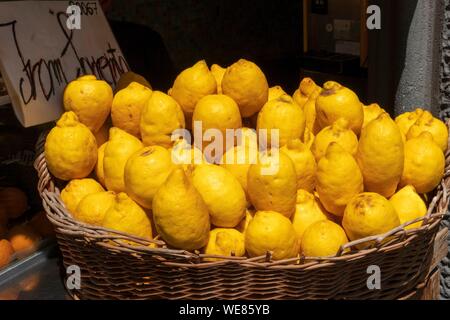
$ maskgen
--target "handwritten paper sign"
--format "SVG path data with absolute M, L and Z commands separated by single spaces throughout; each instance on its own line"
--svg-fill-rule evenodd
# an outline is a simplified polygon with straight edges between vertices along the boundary
M 71 81 L 82 74 L 93 74 L 109 83 L 114 87 L 122 73 L 128 71 L 128 65 L 111 31 L 107 21 L 97 1 L 84 2 L 83 8 L 79 7 L 79 29 L 73 29 L 71 24 L 66 21 L 72 17 L 72 12 L 67 13 L 69 6 L 82 2 L 72 1 L 19 1 L 15 2 L 0 2 L 0 70 L 3 76 L 16 115 L 22 124 L 27 127 L 48 122 L 57 119 L 63 111 L 62 97 L 65 86 Z

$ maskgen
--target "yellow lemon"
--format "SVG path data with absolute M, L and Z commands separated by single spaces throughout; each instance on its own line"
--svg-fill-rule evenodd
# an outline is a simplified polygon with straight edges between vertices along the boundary
M 102 224 L 103 227 L 122 232 L 135 236 L 147 239 L 153 239 L 151 221 L 147 214 L 143 209 L 124 193 L 120 193 L 115 196 L 113 203 L 106 212 Z
M 297 235 L 290 220 L 280 213 L 272 211 L 258 211 L 248 225 L 245 235 L 245 246 L 249 255 L 252 257 L 263 256 L 270 251 L 274 260 L 279 260 L 293 258 L 297 257 L 299 250 L 299 243 Z
M 56 177 L 62 180 L 67 180 L 83 178 L 89 175 L 94 168 L 97 161 L 97 146 L 94 135 L 87 127 L 79 122 L 77 116 L 72 112 L 65 112 L 57 122 L 55 127 L 49 133 L 46 139 L 45 146 L 45 157 L 49 171 Z
M 103 164 L 104 176 L 106 188 L 110 191 L 121 192 L 125 191 L 124 178 L 124 169 L 127 161 L 132 154 L 143 148 L 141 141 L 134 136 L 118 128 L 114 127 L 110 129 L 110 139 L 105 148 L 104 153 Z
M 289 140 L 287 144 L 280 149 L 284 153 L 289 156 L 293 163 L 295 168 L 297 180 L 297 189 L 303 189 L 311 192 L 314 190 L 315 184 L 317 165 L 313 155 L 310 149 L 298 139 L 293 140 Z
M 247 180 L 248 171 L 251 165 L 257 163 L 258 151 L 255 146 L 253 148 L 251 143 L 247 143 L 245 144 L 236 146 L 228 150 L 222 157 L 220 161 L 220 165 L 226 169 L 238 180 L 242 187 L 246 195 L 248 205 L 250 200 L 248 195 Z
M 210 70 L 211 68 L 211 73 L 212 73 L 216 81 L 217 87 L 217 92 L 218 94 L 222 94 L 222 80 L 224 75 L 226 71 L 226 68 L 224 68 L 217 64 L 212 64 Z
M 422 199 L 417 193 L 414 187 L 410 185 L 403 188 L 393 195 L 389 200 L 393 206 L 399 217 L 401 225 L 403 224 L 421 217 L 425 216 L 427 213 L 427 208 L 425 203 Z M 406 227 L 405 229 L 410 229 L 419 228 L 422 224 L 422 222 L 417 222 Z
M 347 205 L 343 218 L 342 224 L 350 240 L 352 241 L 371 236 L 381 235 L 399 226 L 400 222 L 399 218 L 392 204 L 384 197 L 376 193 L 361 193 L 353 198 Z
M 235 229 L 223 228 L 216 228 L 210 231 L 209 236 L 208 242 L 204 250 L 204 254 L 210 255 L 231 256 L 241 257 L 245 255 L 245 241 L 244 234 Z M 221 260 L 220 259 L 214 258 L 208 258 L 204 260 L 211 261 Z
M 378 103 L 374 103 L 366 106 L 364 104 L 363 108 L 364 114 L 364 119 L 363 128 L 367 126 L 370 122 L 376 119 L 380 115 L 386 111 L 377 104 Z
M 111 113 L 112 122 L 113 126 L 121 129 L 139 138 L 141 136 L 140 129 L 140 119 L 142 110 L 152 94 L 152 90 L 136 82 L 131 82 L 127 87 L 117 92 L 114 97 L 112 104 Z
M 64 107 L 66 111 L 73 111 L 78 117 L 80 122 L 87 126 L 92 132 L 97 132 L 101 127 L 110 113 L 113 97 L 113 91 L 109 84 L 105 81 L 96 79 L 95 75 L 86 75 L 78 78 L 67 85 L 64 91 L 63 98 Z
M 230 96 L 238 104 L 240 111 L 242 117 L 250 117 L 261 110 L 261 109 L 268 100 L 268 91 L 269 89 L 266 77 L 259 67 L 254 63 L 241 58 L 240 60 L 228 67 L 222 79 L 222 90 L 224 94 Z
M 174 165 L 182 165 L 185 171 L 192 165 L 198 165 L 203 163 L 207 163 L 207 162 L 203 155 L 201 150 L 196 147 L 191 145 L 187 140 L 181 138 L 175 141 L 173 147 L 169 149 L 170 154 L 171 156 L 171 160 Z
M 260 154 L 258 163 L 251 165 L 248 172 L 248 192 L 251 202 L 257 210 L 277 211 L 289 218 L 295 211 L 295 206 L 297 190 L 297 181 L 295 167 L 291 159 L 283 152 L 277 150 L 273 150 L 264 154 Z
M 181 107 L 174 99 L 160 91 L 153 91 L 153 92 L 143 109 L 141 114 L 140 125 L 142 140 L 145 145 L 160 145 L 167 148 L 172 146 L 171 136 L 174 130 L 185 128 L 185 119 Z
M 101 192 L 105 191 L 99 183 L 93 179 L 86 178 L 84 179 L 74 179 L 69 182 L 61 192 L 61 197 L 67 209 L 73 214 L 76 210 L 79 203 L 84 197 L 90 194 Z
M 187 250 L 195 250 L 204 247 L 207 243 L 209 237 L 210 223 L 210 218 L 207 206 L 199 193 L 185 174 L 183 168 L 178 168 L 173 170 L 166 181 L 158 190 L 153 199 L 153 215 L 156 228 L 162 239 L 175 248 Z
M 315 222 L 323 220 L 327 220 L 327 216 L 325 211 L 314 195 L 305 190 L 298 190 L 297 194 L 296 209 L 294 214 L 292 217 L 292 223 L 300 241 L 306 229 Z
M 237 145 L 246 148 L 258 149 L 258 137 L 257 133 L 255 129 L 246 127 L 242 127 L 242 128 L 236 130 L 237 141 Z
M 109 131 L 111 127 L 111 124 L 109 120 L 107 119 L 100 129 L 96 132 L 95 131 L 94 136 L 96 140 L 97 146 L 101 146 L 102 145 L 109 140 Z
M 315 157 L 316 161 L 319 161 L 325 154 L 328 147 L 331 142 L 335 142 L 337 143 L 353 156 L 355 156 L 357 152 L 358 146 L 358 139 L 354 132 L 348 128 L 348 121 L 343 118 L 341 118 L 330 126 L 326 127 L 319 132 L 315 137 L 314 142 L 311 147 L 311 151 L 312 151 Z
M 369 192 L 375 192 L 387 197 L 392 196 L 395 192 L 403 171 L 404 163 L 404 147 L 402 137 L 399 128 L 387 113 L 382 113 L 379 117 L 368 124 L 362 131 L 358 145 L 357 160 L 364 178 L 364 182 L 365 190 Z
M 182 108 L 185 113 L 193 113 L 195 107 L 198 101 L 203 97 L 207 95 L 214 94 L 217 92 L 217 84 L 214 75 L 208 68 L 207 63 L 203 60 L 198 62 L 193 66 L 182 71 L 176 78 L 173 84 L 170 94 L 178 103 Z
M 309 98 L 305 104 L 303 108 L 305 116 L 305 120 L 306 128 L 312 132 L 312 133 L 317 134 L 320 130 L 317 119 L 316 118 L 316 100 L 311 98 Z
M 217 129 L 222 134 L 223 150 L 224 152 L 227 147 L 234 147 L 234 140 L 231 146 L 226 145 L 226 129 L 236 129 L 242 127 L 242 120 L 240 115 L 239 108 L 235 101 L 226 95 L 207 95 L 199 100 L 195 108 L 192 119 L 192 126 L 194 133 L 194 140 L 204 142 L 202 138 L 209 129 Z M 196 130 L 196 125 L 201 126 L 201 130 Z M 206 141 L 203 146 L 208 144 Z
M 79 203 L 76 209 L 73 213 L 74 218 L 85 223 L 98 226 L 101 226 L 106 213 L 110 207 L 114 204 L 115 200 L 115 193 L 111 191 L 106 192 L 99 192 L 86 195 Z
M 98 181 L 104 186 L 105 186 L 104 169 L 103 165 L 104 153 L 106 146 L 107 142 L 103 143 L 98 149 L 98 154 L 97 161 L 95 169 L 96 176 Z
M 337 224 L 328 220 L 322 220 L 314 223 L 306 229 L 301 240 L 301 250 L 302 254 L 308 257 L 328 257 L 335 256 L 338 252 L 341 246 L 345 245 L 348 241 L 345 231 Z
M 236 229 L 244 234 L 246 234 L 245 233 L 250 222 L 253 218 L 254 214 L 256 213 L 254 210 L 250 209 L 246 209 L 246 213 L 244 218 L 239 224 L 236 228 Z
M 445 158 L 443 153 L 439 146 L 434 142 L 433 137 L 429 132 L 424 132 L 416 138 L 413 138 L 407 141 L 405 145 L 404 170 L 400 182 L 400 186 L 412 185 L 416 189 L 418 193 L 426 193 L 431 192 L 434 188 L 438 186 L 443 176 L 445 167 Z
M 146 209 L 152 209 L 152 200 L 157 190 L 165 181 L 175 166 L 172 164 L 170 152 L 166 149 L 160 146 L 150 146 L 139 150 L 136 152 L 127 160 L 124 171 L 124 179 L 125 189 L 127 193 L 133 200 Z
M 318 163 L 316 187 L 321 202 L 328 212 L 338 216 L 342 216 L 346 206 L 353 197 L 363 191 L 363 178 L 360 170 L 354 158 L 337 143 L 332 142 L 329 146 L 325 155 Z
M 313 144 L 315 139 L 315 136 L 306 126 L 303 138 L 303 140 L 302 140 L 306 146 L 310 149 L 311 149 L 312 145 Z
M 302 79 L 299 85 L 299 89 L 301 93 L 309 98 L 312 97 L 314 100 L 319 95 L 322 90 L 322 88 L 315 83 L 313 79 L 312 79 L 308 77 Z
M 148 81 L 142 76 L 131 71 L 127 71 L 121 75 L 117 84 L 114 92 L 116 93 L 121 90 L 126 88 L 131 82 L 136 82 L 152 90 L 152 87 Z
M 228 171 L 220 166 L 208 164 L 196 166 L 192 174 L 192 182 L 194 186 L 199 192 L 207 206 L 210 216 L 211 223 L 218 227 L 225 227 L 232 228 L 238 225 L 245 215 L 246 203 L 246 198 L 244 190 L 237 179 Z
M 351 90 L 337 83 L 338 82 L 329 81 L 324 84 L 324 89 L 317 98 L 316 103 L 317 120 L 320 127 L 323 128 L 332 124 L 340 118 L 346 119 L 349 123 L 349 128 L 355 132 L 355 134 L 359 135 L 364 119 L 364 113 L 362 105 L 357 95 Z
M 297 89 L 292 96 L 293 99 L 295 103 L 301 107 L 304 111 L 304 107 L 306 103 L 309 99 L 309 98 L 301 93 L 300 89 Z
M 441 148 L 444 153 L 447 149 L 448 145 L 448 135 L 449 137 L 448 129 L 444 122 L 438 119 L 433 117 L 431 113 L 425 110 L 422 115 L 418 119 L 411 127 L 406 136 L 407 140 L 418 137 L 421 133 L 425 132 L 429 132 L 432 136 L 437 145 Z
M 422 115 L 424 111 L 423 109 L 419 108 L 417 108 L 417 109 L 411 112 L 406 112 L 400 115 L 395 118 L 395 121 L 403 135 L 406 137 L 407 134 L 411 127 Z
M 258 134 L 261 134 L 261 131 L 265 132 L 267 137 L 267 145 L 270 146 L 276 145 L 274 140 L 272 141 L 272 130 L 278 130 L 279 138 L 279 147 L 284 146 L 290 139 L 300 139 L 303 137 L 305 128 L 305 117 L 303 112 L 299 106 L 288 95 L 284 95 L 279 98 L 267 102 L 258 114 L 257 125 Z
M 284 95 L 288 95 L 287 94 L 283 89 L 281 86 L 277 85 L 276 86 L 270 87 L 268 93 L 268 101 L 274 100 L 279 98 Z

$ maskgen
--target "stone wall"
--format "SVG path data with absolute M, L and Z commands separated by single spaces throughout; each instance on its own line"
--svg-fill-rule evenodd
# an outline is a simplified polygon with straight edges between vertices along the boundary
M 441 71 L 440 98 L 441 116 L 444 118 L 450 118 L 450 0 L 445 0 L 445 14 L 443 23 L 442 42 L 442 50 Z

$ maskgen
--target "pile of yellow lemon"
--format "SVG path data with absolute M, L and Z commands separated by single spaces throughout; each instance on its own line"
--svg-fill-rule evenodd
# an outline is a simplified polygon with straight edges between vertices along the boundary
M 144 81 L 128 81 L 115 95 L 108 84 L 91 76 L 83 76 L 71 82 L 64 92 L 65 112 L 48 135 L 45 146 L 47 166 L 54 176 L 68 182 L 61 194 L 62 200 L 75 219 L 88 224 L 105 227 L 148 239 L 161 238 L 172 248 L 203 252 L 210 255 L 261 256 L 271 251 L 273 259 L 297 258 L 299 254 L 314 257 L 334 256 L 347 241 L 385 233 L 407 222 L 424 216 L 427 211 L 423 196 L 438 186 L 444 173 L 448 134 L 446 125 L 421 108 L 401 115 L 394 120 L 377 103 L 365 107 L 354 92 L 336 82 L 328 81 L 321 87 L 307 77 L 291 97 L 279 86 L 269 87 L 265 75 L 255 63 L 242 59 L 225 69 L 215 64 L 210 69 L 203 60 L 180 73 L 167 93 L 154 90 Z M 200 150 L 182 139 L 172 142 L 171 135 L 177 129 L 191 128 L 194 121 L 202 121 L 202 130 L 215 129 L 225 134 L 227 129 L 242 129 L 243 139 L 223 150 L 222 160 L 234 155 L 236 162 L 222 161 L 210 164 Z M 267 150 L 260 150 L 255 138 L 262 129 L 279 131 L 279 143 L 267 138 Z M 178 164 L 174 159 L 197 159 L 194 165 Z M 277 169 L 269 174 L 267 170 L 274 164 Z M 420 221 L 407 228 L 421 227 Z M 174 148 L 181 144 L 188 148 Z

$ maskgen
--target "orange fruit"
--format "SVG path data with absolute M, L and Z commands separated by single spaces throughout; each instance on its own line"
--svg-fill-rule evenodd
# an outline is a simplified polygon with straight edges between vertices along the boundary
M 18 253 L 30 252 L 36 249 L 39 242 L 40 238 L 39 234 L 29 225 L 17 225 L 10 230 L 8 234 L 8 238 L 14 250 Z
M 0 240 L 0 269 L 1 269 L 9 264 L 11 260 L 14 253 L 14 250 L 11 244 L 8 240 L 2 239 L 4 240 Z

